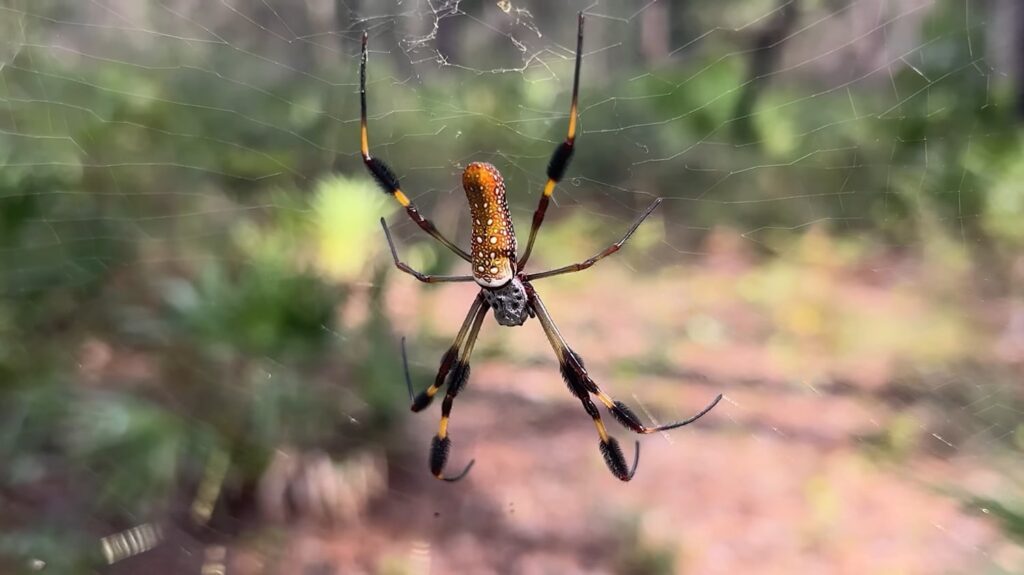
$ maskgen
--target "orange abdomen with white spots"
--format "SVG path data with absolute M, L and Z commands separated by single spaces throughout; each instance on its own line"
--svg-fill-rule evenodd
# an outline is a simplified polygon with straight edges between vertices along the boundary
M 463 171 L 463 186 L 467 196 L 472 218 L 472 244 L 471 253 L 474 278 L 479 285 L 490 288 L 500 287 L 515 277 L 517 252 L 515 232 L 507 204 L 505 187 L 502 176 L 494 166 L 488 163 L 473 162 Z

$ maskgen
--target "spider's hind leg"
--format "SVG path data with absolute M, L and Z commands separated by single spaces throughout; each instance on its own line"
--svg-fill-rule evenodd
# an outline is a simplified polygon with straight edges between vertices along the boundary
M 706 406 L 696 414 L 687 419 L 667 424 L 651 427 L 644 425 L 632 410 L 625 403 L 615 400 L 606 393 L 591 379 L 584 366 L 582 358 L 574 351 L 566 347 L 566 352 L 569 357 L 567 361 L 563 363 L 563 377 L 567 377 L 566 372 L 571 372 L 571 376 L 581 381 L 581 385 L 589 392 L 598 397 L 612 416 L 623 426 L 639 434 L 648 434 L 660 431 L 666 431 L 687 425 L 701 418 L 717 405 L 724 396 L 720 393 Z
M 433 384 L 418 395 L 414 394 L 409 374 L 404 342 L 402 346 L 403 364 L 413 412 L 421 411 L 429 405 L 440 388 L 447 385 L 438 432 L 432 441 L 429 459 L 429 464 L 432 474 L 439 479 L 447 481 L 457 481 L 468 473 L 474 462 L 470 462 L 462 472 L 452 477 L 445 476 L 444 472 L 451 446 L 448 430 L 449 419 L 455 398 L 468 381 L 470 372 L 469 359 L 484 319 L 489 308 L 482 295 L 478 294 L 452 346 L 442 358 L 440 367 Z
M 482 303 L 474 306 L 475 310 L 468 333 L 456 360 L 447 379 L 447 390 L 442 406 L 442 412 L 437 433 L 432 442 L 429 459 L 429 463 L 432 474 L 439 479 L 452 482 L 460 480 L 468 473 L 474 463 L 472 460 L 461 473 L 452 477 L 445 476 L 444 471 L 450 451 L 451 442 L 448 432 L 449 419 L 455 398 L 468 381 L 470 370 L 469 360 L 482 324 L 488 310 L 488 305 Z M 477 302 L 483 302 L 478 297 Z
M 607 465 L 615 476 L 624 481 L 629 481 L 634 474 L 639 456 L 639 442 L 632 470 L 627 468 L 625 458 L 616 440 L 608 434 L 597 408 L 589 394 L 595 395 L 605 406 L 614 418 L 625 427 L 637 433 L 644 434 L 672 429 L 692 423 L 711 410 L 722 398 L 721 393 L 706 407 L 700 412 L 687 420 L 655 427 L 646 427 L 639 419 L 624 403 L 614 400 L 599 388 L 586 371 L 582 358 L 567 345 L 540 299 L 532 287 L 527 283 L 530 302 L 558 358 L 562 375 L 571 392 L 582 402 L 586 411 L 593 419 L 601 440 L 600 448 Z
M 582 368 L 582 363 L 579 357 L 566 345 L 543 304 L 532 287 L 527 284 L 530 304 L 558 358 L 562 375 L 571 393 L 580 400 L 587 414 L 591 416 L 600 439 L 599 448 L 610 471 L 620 480 L 627 481 L 631 480 L 636 470 L 639 458 L 639 442 L 636 443 L 634 460 L 632 466 L 628 466 L 622 450 L 617 440 L 609 434 L 596 405 L 590 397 L 590 393 L 596 393 L 597 387 Z
M 443 387 L 446 382 L 452 379 L 450 376 L 458 366 L 456 362 L 465 343 L 468 335 L 476 318 L 483 315 L 482 306 L 486 307 L 481 292 L 474 301 L 452 345 L 442 357 L 434 383 L 417 395 L 413 391 L 405 350 L 404 338 L 402 344 L 403 366 L 411 403 L 411 411 L 418 412 L 429 406 L 437 392 Z
M 559 357 L 562 375 L 572 394 L 580 400 L 586 411 L 592 418 L 600 438 L 599 448 L 608 467 L 617 478 L 623 481 L 631 480 L 636 470 L 639 458 L 640 443 L 636 441 L 634 461 L 632 467 L 627 467 L 625 456 L 617 440 L 608 433 L 597 407 L 589 396 L 589 389 L 585 381 L 579 377 L 577 372 L 567 363 L 568 355 L 576 355 L 570 350 L 564 347 L 566 354 Z
M 466 475 L 474 464 L 472 460 L 461 473 L 453 477 L 445 477 L 444 471 L 450 451 L 451 440 L 448 434 L 448 426 L 451 410 L 456 396 L 468 380 L 470 369 L 468 362 L 468 357 L 460 358 L 449 378 L 447 391 L 442 406 L 442 414 L 437 435 L 433 438 L 430 451 L 429 464 L 431 472 L 435 477 L 448 481 L 457 481 Z

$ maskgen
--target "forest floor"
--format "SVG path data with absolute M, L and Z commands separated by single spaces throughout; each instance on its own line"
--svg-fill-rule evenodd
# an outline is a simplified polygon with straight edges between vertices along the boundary
M 834 262 L 813 238 L 783 263 L 755 265 L 728 249 L 711 252 L 699 266 L 669 268 L 653 274 L 618 264 L 536 284 L 565 337 L 585 361 L 595 381 L 646 419 L 661 422 L 689 417 L 721 392 L 726 398 L 704 418 L 686 428 L 644 436 L 638 472 L 630 483 L 618 482 L 605 467 L 591 420 L 562 383 L 555 358 L 535 320 L 516 330 L 499 329 L 488 318 L 475 351 L 470 385 L 457 399 L 451 422 L 453 473 L 473 457 L 477 462 L 468 477 L 455 485 L 434 480 L 427 470 L 427 450 L 436 428 L 439 406 L 408 416 L 408 444 L 390 457 L 388 486 L 357 524 L 331 529 L 299 523 L 288 530 L 271 568 L 255 544 L 238 548 L 227 572 L 555 574 L 596 573 L 851 573 L 977 573 L 1024 569 L 1024 549 L 1008 540 L 984 511 L 964 504 L 958 493 L 998 494 L 1005 481 L 995 455 L 1021 415 L 1003 393 L 1013 381 L 978 382 L 956 366 L 993 362 L 1020 376 L 1020 342 L 1000 327 L 1014 311 L 1014 302 L 972 300 L 951 280 L 936 288 L 944 271 L 906 262 Z M 419 385 L 426 385 L 476 290 L 471 284 L 421 288 L 412 280 L 391 282 L 386 304 L 399 332 L 409 334 L 410 357 Z M 631 460 L 634 440 L 605 414 L 605 420 Z

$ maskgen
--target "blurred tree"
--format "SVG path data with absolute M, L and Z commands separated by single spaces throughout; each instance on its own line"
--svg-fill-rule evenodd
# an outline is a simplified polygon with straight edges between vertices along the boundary
M 748 50 L 748 65 L 747 78 L 742 87 L 742 94 L 736 102 L 734 112 L 733 136 L 740 143 L 751 142 L 756 137 L 750 116 L 755 109 L 759 95 L 775 70 L 785 48 L 785 41 L 794 30 L 800 16 L 800 0 L 779 0 L 772 16 L 767 22 L 755 35 Z
M 1017 107 L 1019 118 L 1024 123 L 1024 6 L 1020 2 L 1013 4 L 1015 16 L 1012 20 L 1016 23 L 1013 34 L 1016 36 L 1010 39 L 1011 45 L 1015 46 L 1016 61 Z

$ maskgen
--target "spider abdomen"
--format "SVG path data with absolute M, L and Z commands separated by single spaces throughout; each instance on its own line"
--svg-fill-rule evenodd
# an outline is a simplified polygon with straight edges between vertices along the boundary
M 530 317 L 534 316 L 533 309 L 528 305 L 526 290 L 520 279 L 514 278 L 502 287 L 482 290 L 486 302 L 493 310 L 496 321 L 502 326 L 520 326 Z
M 494 288 L 504 285 L 515 276 L 517 248 L 513 224 L 507 204 L 504 181 L 497 169 L 489 163 L 476 162 L 469 164 L 463 173 L 463 184 L 469 204 L 473 226 L 471 253 L 474 279 L 484 288 Z

